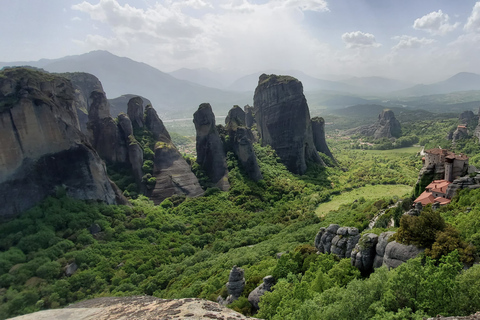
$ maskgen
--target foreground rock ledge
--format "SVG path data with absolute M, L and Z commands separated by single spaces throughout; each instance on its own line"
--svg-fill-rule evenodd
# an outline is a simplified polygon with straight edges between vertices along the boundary
M 133 296 L 131 297 L 116 297 L 98 298 L 77 303 L 69 306 L 63 309 L 47 310 L 17 317 L 11 319 L 20 320 L 86 320 L 127 319 L 131 320 L 138 319 L 146 320 L 161 319 L 215 319 L 230 320 L 257 319 L 248 317 L 222 306 L 217 303 L 205 300 L 190 298 L 174 300 L 161 299 L 149 296 Z

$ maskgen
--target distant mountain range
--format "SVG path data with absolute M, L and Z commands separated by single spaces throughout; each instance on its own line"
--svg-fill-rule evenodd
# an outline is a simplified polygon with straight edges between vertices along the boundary
M 86 72 L 97 76 L 101 81 L 108 98 L 114 98 L 126 94 L 140 95 L 150 100 L 155 108 L 164 118 L 183 117 L 191 116 L 201 103 L 210 102 L 215 112 L 226 114 L 233 104 L 244 105 L 252 102 L 253 92 L 248 94 L 235 92 L 229 92 L 204 86 L 191 82 L 178 79 L 166 73 L 160 71 L 144 63 L 140 63 L 127 58 L 117 56 L 105 51 L 92 51 L 92 52 L 80 55 L 51 60 L 44 59 L 34 62 L 22 62 L 0 63 L 0 66 L 28 65 L 44 69 L 50 72 Z
M 366 104 L 379 103 L 389 105 L 407 105 L 414 108 L 427 106 L 431 111 L 436 107 L 431 101 L 451 100 L 452 93 L 464 91 L 456 102 L 456 108 L 476 109 L 475 105 L 480 99 L 472 99 L 472 90 L 480 90 L 480 75 L 466 72 L 459 73 L 443 81 L 426 85 L 419 85 L 381 77 L 366 77 L 342 78 L 325 75 L 328 80 L 316 78 L 297 70 L 268 70 L 238 77 L 234 74 L 226 72 L 214 72 L 207 69 L 181 69 L 168 73 L 163 72 L 144 63 L 137 62 L 128 58 L 116 56 L 106 51 L 93 51 L 85 54 L 65 57 L 58 59 L 21 62 L 0 62 L 0 66 L 28 65 L 52 72 L 87 72 L 93 74 L 99 78 L 109 99 L 131 94 L 143 96 L 150 100 L 163 119 L 190 118 L 200 103 L 209 102 L 217 116 L 225 115 L 233 105 L 241 105 L 252 104 L 252 97 L 261 73 L 289 74 L 302 81 L 309 103 L 315 108 L 342 108 L 358 104 Z M 442 103 L 446 109 L 453 101 Z M 445 98 L 434 96 L 444 94 L 449 96 Z

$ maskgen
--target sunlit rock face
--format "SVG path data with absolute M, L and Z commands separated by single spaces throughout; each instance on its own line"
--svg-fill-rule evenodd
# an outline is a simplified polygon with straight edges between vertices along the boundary
M 302 83 L 293 77 L 262 74 L 259 79 L 258 85 L 255 91 L 254 98 L 254 109 L 255 119 L 260 137 L 262 146 L 269 145 L 276 151 L 282 162 L 292 172 L 298 174 L 302 174 L 306 172 L 307 168 L 307 162 L 323 163 L 316 150 L 313 138 L 310 115 L 306 99 L 303 93 L 303 88 Z

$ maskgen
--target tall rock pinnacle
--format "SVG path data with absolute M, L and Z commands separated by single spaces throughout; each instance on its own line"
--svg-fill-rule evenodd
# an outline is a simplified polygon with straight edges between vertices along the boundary
M 288 76 L 282 76 L 261 74 L 254 96 L 254 108 L 255 118 L 260 136 L 262 145 L 270 145 L 277 153 L 281 160 L 291 172 L 298 174 L 304 174 L 307 169 L 307 161 L 324 164 L 317 152 L 313 138 L 309 111 L 306 99 L 303 93 L 303 87 L 301 82 L 295 78 Z
M 202 168 L 204 169 L 211 180 L 217 187 L 224 191 L 229 190 L 228 173 L 223 146 L 216 127 L 215 118 L 209 103 L 202 103 L 194 114 L 194 122 L 196 130 L 196 139 L 197 161 Z

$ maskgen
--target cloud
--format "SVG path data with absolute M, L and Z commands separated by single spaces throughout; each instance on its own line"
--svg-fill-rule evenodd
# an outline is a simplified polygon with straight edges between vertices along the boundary
M 449 32 L 457 28 L 460 24 L 459 22 L 452 24 L 449 23 L 450 18 L 449 18 L 448 14 L 445 14 L 440 10 L 429 13 L 420 18 L 419 18 L 414 21 L 413 28 L 418 30 L 422 30 L 434 35 L 444 35 Z
M 480 2 L 477 2 L 474 6 L 472 12 L 464 26 L 464 30 L 470 32 L 480 32 Z
M 377 43 L 373 34 L 368 33 L 364 33 L 360 31 L 357 31 L 353 32 L 345 33 L 342 35 L 342 39 L 346 45 L 347 48 L 361 48 L 376 47 L 380 47 L 381 45 L 382 44 Z
M 433 39 L 421 38 L 414 37 L 412 36 L 403 35 L 401 36 L 397 36 L 392 38 L 392 39 L 397 40 L 399 40 L 398 44 L 391 48 L 394 50 L 406 49 L 415 48 L 419 48 L 432 44 L 436 42 L 437 41 Z
M 169 0 L 159 1 L 146 8 L 138 8 L 128 4 L 123 5 L 117 0 L 97 0 L 97 2 L 85 1 L 71 7 L 86 14 L 92 20 L 100 22 L 97 33 L 76 41 L 77 45 L 94 50 L 100 46 L 106 50 L 105 46 L 112 45 L 114 53 L 124 55 L 150 64 L 162 70 L 172 70 L 180 67 L 195 68 L 199 66 L 215 69 L 236 67 L 244 72 L 275 67 L 295 68 L 324 57 L 331 49 L 319 41 L 307 31 L 304 22 L 304 12 L 309 11 L 322 13 L 328 11 L 327 1 L 321 0 L 272 0 L 260 3 L 254 3 L 247 0 L 230 0 L 218 2 L 198 0 Z

